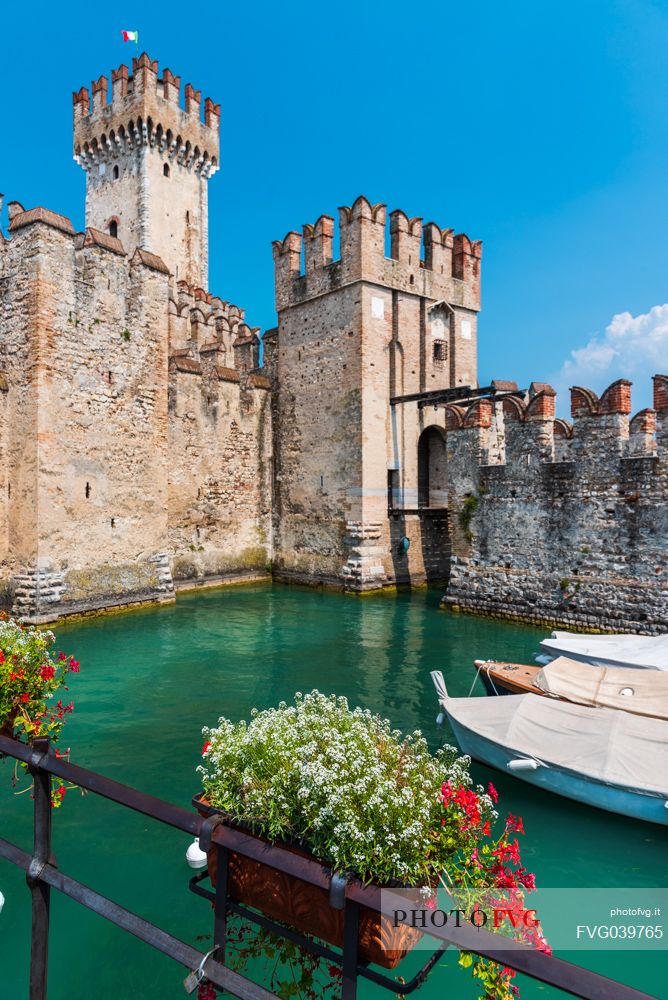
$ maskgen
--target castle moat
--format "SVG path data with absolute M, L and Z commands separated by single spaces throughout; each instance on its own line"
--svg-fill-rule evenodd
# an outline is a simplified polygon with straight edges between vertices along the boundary
M 358 598 L 342 594 L 266 583 L 180 595 L 176 604 L 59 625 L 57 639 L 81 661 L 81 671 L 70 687 L 76 708 L 63 739 L 75 762 L 185 807 L 200 786 L 195 770 L 200 761 L 201 729 L 225 715 L 234 721 L 311 688 L 340 694 L 387 717 L 404 732 L 421 728 L 433 749 L 453 736 L 435 723 L 437 707 L 429 670 L 442 669 L 453 695 L 467 695 L 473 681 L 473 659 L 490 657 L 529 662 L 544 632 L 533 628 L 439 610 L 440 589 Z M 55 852 L 60 866 L 74 876 L 189 942 L 211 932 L 209 905 L 188 892 L 189 869 L 184 859 L 188 838 L 94 796 L 71 791 L 54 819 Z M 623 887 L 668 885 L 665 861 L 668 831 L 553 797 L 522 782 L 475 766 L 476 779 L 497 784 L 502 810 L 524 817 L 523 859 L 543 887 Z M 98 1000 L 184 997 L 181 967 L 57 893 L 52 899 L 49 998 L 59 1000 L 92 992 Z M 4 997 L 27 995 L 30 933 L 30 898 L 22 872 L 0 860 L 0 889 L 5 895 L 0 950 Z M 597 952 L 560 955 L 660 997 L 665 995 L 665 952 Z M 10 761 L 3 761 L 6 780 L 0 782 L 0 808 L 5 832 L 25 849 L 31 849 L 32 809 L 28 795 L 13 796 L 9 780 Z M 457 966 L 455 952 L 449 952 L 418 995 L 424 999 L 477 997 L 475 983 Z M 564 995 L 529 981 L 521 982 L 523 999 Z M 396 970 L 407 979 L 423 960 L 418 952 Z M 388 995 L 364 982 L 361 996 Z

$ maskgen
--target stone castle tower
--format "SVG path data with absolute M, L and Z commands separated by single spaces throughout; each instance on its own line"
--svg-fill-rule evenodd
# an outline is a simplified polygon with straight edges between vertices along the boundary
M 359 197 L 352 206 L 339 209 L 340 258 L 333 260 L 334 219 L 327 215 L 274 243 L 278 331 L 269 338 L 276 376 L 278 436 L 275 451 L 279 489 L 275 537 L 278 572 L 288 579 L 317 579 L 330 584 L 343 581 L 349 589 L 364 590 L 396 582 L 447 576 L 448 549 L 445 504 L 418 512 L 418 443 L 427 425 L 443 425 L 443 410 L 418 410 L 395 401 L 409 394 L 477 384 L 476 324 L 480 301 L 480 243 L 398 211 L 390 213 L 389 256 L 386 252 L 386 208 Z M 388 493 L 403 511 L 397 520 L 388 519 Z M 443 438 L 437 435 L 431 447 L 443 450 Z M 410 539 L 409 551 L 397 547 L 403 537 Z
M 86 169 L 86 230 L 78 234 L 67 217 L 43 207 L 26 209 L 17 201 L 9 202 L 9 240 L 0 233 L 0 594 L 4 605 L 36 622 L 96 608 L 174 598 L 175 589 L 263 572 L 271 557 L 271 411 L 268 379 L 258 369 L 259 335 L 246 324 L 244 310 L 208 291 L 207 185 L 218 164 L 220 107 L 188 85 L 181 108 L 179 79 L 145 55 L 112 72 L 112 92 L 104 76 L 92 84 L 92 108 L 86 87 L 73 94 L 75 159 Z
M 220 107 L 207 97 L 204 103 L 204 123 L 201 119 L 201 93 L 188 83 L 185 88 L 185 111 L 180 108 L 180 79 L 167 69 L 158 77 L 158 64 L 145 54 L 134 60 L 132 76 L 125 65 L 112 72 L 112 93 L 106 75 L 92 83 L 92 110 L 89 90 L 84 87 L 74 95 L 74 157 L 86 172 L 86 225 L 120 239 L 128 253 L 139 247 L 153 252 L 164 260 L 177 280 L 206 287 L 208 276 L 208 230 L 207 181 L 218 170 Z

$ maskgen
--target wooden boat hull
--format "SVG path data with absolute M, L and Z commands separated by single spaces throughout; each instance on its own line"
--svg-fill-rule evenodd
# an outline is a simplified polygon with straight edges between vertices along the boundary
M 488 696 L 531 693 L 538 695 L 545 694 L 531 682 L 540 669 L 538 666 L 510 663 L 498 661 L 475 661 L 479 669 L 479 675 Z
M 665 796 L 601 782 L 558 765 L 551 765 L 549 761 L 533 770 L 511 771 L 508 766 L 511 761 L 528 757 L 528 755 L 505 747 L 470 729 L 447 713 L 452 728 L 461 750 L 472 758 L 507 774 L 511 773 L 522 780 L 572 800 L 631 818 L 668 826 L 668 810 Z

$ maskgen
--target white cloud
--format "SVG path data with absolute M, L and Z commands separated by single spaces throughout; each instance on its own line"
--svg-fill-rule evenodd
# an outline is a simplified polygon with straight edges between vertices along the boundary
M 629 378 L 633 383 L 633 412 L 652 404 L 652 376 L 658 373 L 663 374 L 668 371 L 668 303 L 655 306 L 646 313 L 635 316 L 628 312 L 616 314 L 606 328 L 604 334 L 592 336 L 584 346 L 572 350 L 553 383 L 558 392 L 559 411 L 563 414 L 568 410 L 569 388 L 575 385 L 591 388 L 599 394 L 612 382 L 619 378 Z

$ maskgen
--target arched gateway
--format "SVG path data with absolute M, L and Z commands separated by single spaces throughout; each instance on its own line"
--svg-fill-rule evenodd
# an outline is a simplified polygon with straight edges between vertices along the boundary
M 418 507 L 443 509 L 447 507 L 448 496 L 447 487 L 447 464 L 446 439 L 444 430 L 437 426 L 428 426 L 421 434 L 418 441 Z

